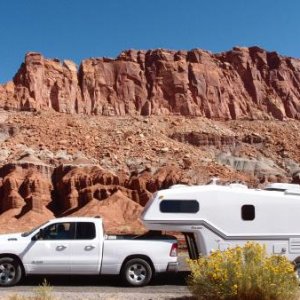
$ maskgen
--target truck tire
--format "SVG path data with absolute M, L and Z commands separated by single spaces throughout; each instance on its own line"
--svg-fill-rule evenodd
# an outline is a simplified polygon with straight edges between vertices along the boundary
M 22 276 L 22 268 L 18 260 L 15 259 L 10 257 L 3 257 L 5 258 L 0 258 L 0 286 L 5 287 L 7 287 L 12 286 L 16 284 L 21 280 Z
M 150 265 L 146 260 L 139 258 L 133 258 L 126 262 L 123 268 L 122 269 L 121 276 L 122 274 L 123 279 L 128 285 L 138 287 L 146 285 L 149 283 L 152 277 L 152 269 Z

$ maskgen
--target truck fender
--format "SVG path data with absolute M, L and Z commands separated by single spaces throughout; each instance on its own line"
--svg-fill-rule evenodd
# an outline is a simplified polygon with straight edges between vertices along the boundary
M 3 258 L 8 257 L 14 259 L 18 261 L 20 265 L 22 270 L 22 274 L 25 276 L 26 276 L 26 272 L 22 261 L 19 256 L 16 255 L 11 253 L 1 253 L 0 256 L 0 258 Z
M 131 255 L 125 258 L 123 262 L 120 270 L 120 274 L 121 274 L 125 265 L 128 261 L 132 259 L 139 258 L 144 260 L 148 262 L 152 270 L 153 276 L 155 273 L 155 268 L 152 261 L 148 256 L 144 255 L 134 254 L 135 255 Z

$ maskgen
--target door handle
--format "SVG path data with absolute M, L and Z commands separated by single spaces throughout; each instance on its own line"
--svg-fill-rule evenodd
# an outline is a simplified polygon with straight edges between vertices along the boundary
M 94 246 L 90 245 L 87 246 L 86 245 L 84 249 L 87 251 L 89 251 L 95 248 Z
M 56 247 L 57 252 L 58 251 L 62 251 L 67 248 L 67 247 L 63 245 L 60 245 Z

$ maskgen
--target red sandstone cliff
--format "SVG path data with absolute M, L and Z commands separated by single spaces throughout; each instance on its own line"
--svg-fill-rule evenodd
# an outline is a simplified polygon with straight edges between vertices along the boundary
M 218 54 L 214 54 L 198 49 L 187 51 L 172 51 L 159 49 L 146 51 L 139 51 L 131 50 L 122 52 L 116 59 L 100 58 L 95 58 L 84 60 L 78 70 L 74 62 L 45 59 L 40 53 L 28 53 L 22 65 L 12 81 L 0 87 L 0 107 L 7 109 L 28 110 L 52 110 L 68 113 L 81 113 L 110 116 L 115 115 L 135 114 L 140 115 L 178 115 L 201 116 L 216 119 L 266 119 L 273 117 L 277 119 L 290 118 L 300 119 L 300 60 L 281 56 L 275 52 L 268 52 L 257 47 L 249 48 L 235 48 L 231 51 Z

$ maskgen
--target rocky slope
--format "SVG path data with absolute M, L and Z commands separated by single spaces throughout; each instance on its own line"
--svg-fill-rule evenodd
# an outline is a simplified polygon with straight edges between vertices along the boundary
M 201 50 L 183 51 L 156 50 L 148 51 L 125 51 L 115 60 L 105 58 L 84 60 L 78 70 L 76 65 L 69 61 L 48 60 L 36 53 L 27 54 L 24 62 L 12 81 L 0 86 L 0 180 L 0 232 L 24 230 L 53 217 L 68 215 L 102 215 L 105 219 L 107 229 L 111 232 L 144 231 L 138 220 L 142 208 L 156 190 L 178 183 L 194 184 L 208 182 L 212 176 L 218 176 L 224 181 L 242 181 L 254 186 L 260 186 L 271 181 L 287 181 L 300 182 L 299 119 L 300 61 L 254 47 L 249 48 L 235 48 L 227 53 L 213 54 Z

